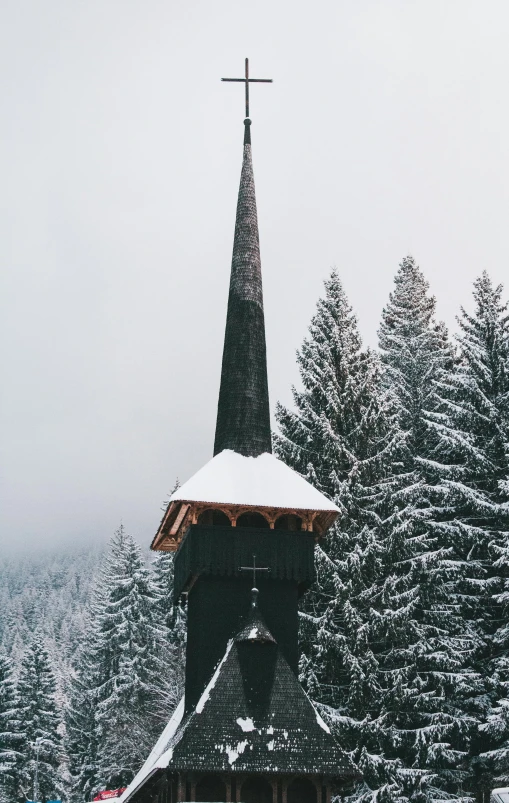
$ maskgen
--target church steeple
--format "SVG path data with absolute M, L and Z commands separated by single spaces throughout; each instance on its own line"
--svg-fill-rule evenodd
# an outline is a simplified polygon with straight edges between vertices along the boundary
M 225 335 L 214 449 L 214 456 L 226 448 L 251 458 L 272 450 L 267 375 L 265 331 L 260 251 L 250 132 L 251 120 L 247 117 L 244 122 L 245 127 L 243 161 L 238 198 Z
M 272 79 L 249 78 L 249 62 L 246 58 L 244 78 L 225 78 L 221 80 L 243 83 L 245 88 L 245 108 L 243 158 L 236 217 L 228 304 L 213 458 L 193 477 L 174 492 L 152 543 L 153 550 L 176 551 L 186 538 L 190 528 L 206 526 L 243 528 L 250 527 L 313 533 L 315 538 L 321 537 L 337 517 L 338 508 L 300 476 L 272 455 L 261 266 L 256 200 L 251 147 L 251 121 L 249 117 L 249 83 L 271 83 Z M 302 572 L 293 565 L 281 570 L 302 584 L 308 582 L 312 560 Z M 189 565 L 175 561 L 185 569 L 176 585 L 182 593 L 187 590 Z M 228 567 L 227 573 L 237 573 L 239 552 Z M 250 546 L 244 558 L 250 561 L 253 551 Z M 246 547 L 247 541 L 244 536 L 241 543 Z
M 122 803 L 184 803 L 188 801 L 250 801 L 256 803 L 330 803 L 333 789 L 341 794 L 356 771 L 299 683 L 298 601 L 315 579 L 314 547 L 340 513 L 336 505 L 274 455 L 271 448 L 261 268 L 256 203 L 252 165 L 249 108 L 249 82 L 262 79 L 249 79 L 247 59 L 245 79 L 228 79 L 245 83 L 246 109 L 243 162 L 237 210 L 214 455 L 212 459 L 173 493 L 151 547 L 155 550 L 176 551 L 173 580 L 174 598 L 187 600 L 187 630 L 184 698 L 141 770 L 125 792 Z

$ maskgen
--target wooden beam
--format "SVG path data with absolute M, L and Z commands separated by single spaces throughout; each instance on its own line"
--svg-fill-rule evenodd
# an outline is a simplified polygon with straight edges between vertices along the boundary
M 171 537 L 176 535 L 181 524 L 186 514 L 190 507 L 190 504 L 183 504 L 180 509 L 174 521 L 169 534 Z

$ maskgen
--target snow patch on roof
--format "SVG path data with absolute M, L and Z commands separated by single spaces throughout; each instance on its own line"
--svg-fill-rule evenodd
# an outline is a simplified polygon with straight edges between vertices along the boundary
M 280 460 L 270 453 L 264 453 L 255 458 L 244 456 L 230 450 L 223 450 L 207 463 L 171 496 L 170 501 L 205 502 L 220 504 L 245 505 L 259 507 L 276 507 L 290 509 L 339 512 L 337 506 L 315 488 L 310 483 Z
M 316 720 L 318 724 L 326 733 L 330 734 L 330 729 L 321 717 L 319 713 L 317 712 L 315 708 Z
M 171 760 L 173 756 L 174 749 L 175 748 L 171 747 L 159 758 L 155 766 L 158 768 L 166 768 Z
M 253 627 L 250 631 L 248 635 L 248 639 L 255 639 L 258 637 L 259 633 L 259 631 L 257 627 Z
M 240 742 L 234 747 L 229 745 L 225 745 L 225 749 L 228 755 L 228 760 L 230 765 L 232 765 L 244 751 L 248 743 L 246 740 Z
M 243 732 L 250 732 L 255 730 L 254 722 L 253 722 L 252 718 L 248 717 L 244 718 L 239 717 L 236 721 L 239 725 Z
M 160 764 L 161 757 L 171 751 L 164 752 L 175 733 L 182 720 L 184 712 L 184 695 L 180 701 L 168 723 L 164 729 L 147 759 L 137 774 L 119 799 L 119 803 L 125 803 L 136 790 L 155 770 L 161 766 L 166 766 L 168 762 L 165 764 Z
M 220 673 L 222 667 L 230 652 L 234 640 L 229 640 L 226 651 L 223 657 L 217 666 L 215 672 L 201 696 L 196 706 L 195 711 L 197 714 L 201 714 L 206 703 L 210 696 L 210 693 L 214 688 Z

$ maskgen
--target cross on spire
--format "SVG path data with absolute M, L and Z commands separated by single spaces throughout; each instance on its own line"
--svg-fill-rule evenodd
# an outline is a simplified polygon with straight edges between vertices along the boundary
M 256 587 L 256 572 L 265 572 L 269 573 L 271 568 L 265 567 L 258 567 L 256 564 L 256 556 L 257 555 L 253 554 L 253 565 L 248 567 L 239 566 L 240 571 L 253 571 L 253 587 Z
M 245 60 L 245 78 L 223 78 L 220 80 L 227 82 L 241 82 L 245 83 L 245 114 L 246 118 L 249 118 L 249 83 L 254 82 L 272 83 L 274 79 L 257 79 L 249 77 L 249 60 L 247 57 Z

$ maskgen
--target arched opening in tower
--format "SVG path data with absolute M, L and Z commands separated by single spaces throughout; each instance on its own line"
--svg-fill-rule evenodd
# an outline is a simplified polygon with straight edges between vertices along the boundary
M 273 803 L 273 790 L 272 786 L 266 778 L 249 778 L 242 784 L 241 791 L 241 797 L 242 803 Z
M 198 525 L 219 526 L 227 527 L 231 526 L 231 520 L 221 509 L 208 509 L 203 511 L 198 518 Z
M 218 803 L 224 803 L 226 800 L 226 785 L 218 775 L 205 775 L 197 782 L 195 792 L 195 799 L 197 802 Z
M 287 803 L 317 803 L 317 790 L 315 784 L 310 779 L 301 777 L 293 780 L 289 785 L 287 789 Z
M 298 516 L 294 514 L 284 514 L 277 518 L 274 525 L 274 529 L 278 530 L 302 531 L 302 519 Z
M 268 520 L 260 513 L 255 511 L 250 511 L 239 516 L 236 522 L 236 527 L 259 528 L 265 528 L 269 529 L 270 527 Z

